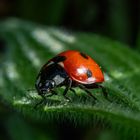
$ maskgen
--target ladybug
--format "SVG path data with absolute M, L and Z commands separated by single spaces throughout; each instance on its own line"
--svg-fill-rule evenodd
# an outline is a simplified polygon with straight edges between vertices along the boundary
M 105 96 L 107 95 L 105 91 L 105 88 L 98 83 L 100 83 L 104 82 L 104 76 L 98 64 L 89 56 L 81 52 L 73 50 L 69 50 L 59 54 L 53 58 L 48 61 L 41 69 L 37 77 L 35 85 L 37 91 L 39 95 L 40 95 L 44 98 L 50 96 L 58 94 L 55 92 L 54 88 L 64 86 L 66 87 L 63 93 L 63 95 L 66 99 L 70 100 L 69 99 L 66 95 L 69 89 L 70 90 L 74 92 L 75 92 L 74 87 L 79 87 L 91 96 L 96 100 L 96 99 L 88 89 L 101 88 Z

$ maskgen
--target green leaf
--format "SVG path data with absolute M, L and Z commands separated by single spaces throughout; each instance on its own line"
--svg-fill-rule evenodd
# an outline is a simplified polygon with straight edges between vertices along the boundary
M 0 73 L 1 78 L 0 81 L 0 91 L 1 101 L 23 115 L 35 121 L 48 122 L 61 122 L 68 120 L 76 125 L 94 125 L 99 122 L 101 129 L 105 128 L 111 130 L 117 134 L 116 138 L 131 139 L 136 139 L 140 138 L 140 85 L 139 87 L 140 79 L 140 55 L 123 44 L 94 34 L 80 33 L 73 33 L 69 31 L 52 27 L 47 27 L 36 24 L 15 19 L 10 19 L 0 24 L 0 30 L 1 36 L 6 42 L 6 53 L 0 55 L 1 66 Z M 65 50 L 70 50 L 78 50 L 86 53 L 96 60 L 98 64 L 102 66 L 106 81 L 102 84 L 106 87 L 110 101 L 106 100 L 102 94 L 102 90 L 91 90 L 98 100 L 95 102 L 80 89 L 76 88 L 76 95 L 69 91 L 68 95 L 73 101 L 65 104 L 62 94 L 64 88 L 57 89 L 58 93 L 58 96 L 54 96 L 49 98 L 44 105 L 40 105 L 37 109 L 32 108 L 41 100 L 41 98 L 36 91 L 28 91 L 28 89 L 34 88 L 35 79 L 42 65 L 49 59 L 58 53 Z
M 140 50 L 140 31 L 139 31 L 137 36 L 136 43 L 136 48 L 139 52 Z M 140 29 L 139 28 L 139 30 L 140 30 Z
M 52 140 L 56 139 L 54 133 L 52 138 L 52 136 L 50 136 L 50 134 L 52 135 L 49 130 L 47 127 L 46 130 L 47 130 L 44 134 L 43 130 L 44 131 L 42 127 L 38 125 L 38 127 L 35 127 L 32 123 L 28 123 L 30 122 L 24 120 L 23 118 L 18 116 L 19 115 L 13 114 L 6 120 L 6 127 L 9 135 L 11 139 L 16 140 L 26 140 L 24 139 L 29 140 L 43 140 L 47 139 L 48 140 Z

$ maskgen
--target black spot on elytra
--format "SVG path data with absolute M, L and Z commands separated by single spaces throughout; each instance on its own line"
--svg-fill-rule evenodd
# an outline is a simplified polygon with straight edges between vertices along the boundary
M 57 56 L 52 59 L 53 61 L 53 62 L 57 63 L 62 62 L 66 60 L 66 57 L 64 56 Z
M 83 58 L 88 59 L 88 56 L 85 54 L 81 52 L 80 53 L 80 54 Z
M 88 78 L 92 77 L 92 72 L 88 69 L 86 73 Z

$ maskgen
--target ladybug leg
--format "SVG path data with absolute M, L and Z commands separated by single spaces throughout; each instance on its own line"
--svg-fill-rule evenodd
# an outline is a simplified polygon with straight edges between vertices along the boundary
M 106 91 L 105 87 L 104 87 L 101 85 L 97 85 L 99 89 L 100 87 L 102 90 L 102 92 L 105 98 L 108 100 L 108 93 Z
M 75 90 L 71 88 L 69 89 L 75 94 L 76 94 Z
M 71 89 L 72 83 L 72 79 L 69 78 L 66 82 L 66 88 L 63 93 L 63 95 L 65 98 L 66 99 L 69 101 L 70 101 L 72 100 L 68 97 L 66 95 L 69 89 Z
M 93 89 L 94 88 L 94 89 L 97 89 L 98 88 L 102 89 L 102 92 L 105 98 L 108 100 L 110 100 L 108 99 L 108 93 L 106 92 L 106 88 L 101 85 L 99 85 L 95 83 L 89 87 L 89 88 L 92 88 Z M 87 88 L 88 88 L 88 87 Z
M 106 91 L 105 87 L 101 86 L 103 85 L 93 84 L 92 88 L 93 87 L 94 88 L 98 88 L 102 89 L 102 92 L 105 98 L 108 99 L 107 95 L 108 97 L 108 95 Z
M 83 90 L 90 96 L 95 100 L 96 100 L 98 99 L 94 96 L 92 94 L 86 87 L 82 85 L 78 85 L 80 89 L 81 88 Z
M 51 92 L 45 96 L 44 94 L 40 94 L 40 95 L 42 98 L 42 100 L 34 106 L 35 110 L 41 103 L 42 105 L 44 101 L 45 102 L 47 98 L 45 97 L 50 97 L 54 95 L 58 95 L 57 94 L 54 90 L 51 90 Z
M 51 90 L 52 95 L 57 95 L 57 93 L 53 90 Z M 48 96 L 47 95 L 47 97 L 48 97 Z
M 39 95 L 42 97 L 42 100 L 35 105 L 34 108 L 35 109 L 47 99 L 45 98 L 44 94 Z

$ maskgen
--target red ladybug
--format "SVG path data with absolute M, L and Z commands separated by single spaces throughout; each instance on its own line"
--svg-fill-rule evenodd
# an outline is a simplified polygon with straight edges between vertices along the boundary
M 54 90 L 55 87 L 59 87 L 64 86 L 66 87 L 63 94 L 66 99 L 69 99 L 66 95 L 69 89 L 70 90 L 74 92 L 75 92 L 73 88 L 75 87 L 79 87 L 95 99 L 96 99 L 91 93 L 88 89 L 99 88 L 101 88 L 102 89 L 105 96 L 106 96 L 106 93 L 104 88 L 100 85 L 98 84 L 104 82 L 104 76 L 99 66 L 98 65 L 92 58 L 85 54 L 81 52 L 73 50 L 68 50 L 70 51 L 66 51 L 59 54 L 47 62 L 41 69 L 37 77 L 37 79 L 35 85 L 39 95 L 40 95 L 44 98 L 56 94 L 56 92 Z

